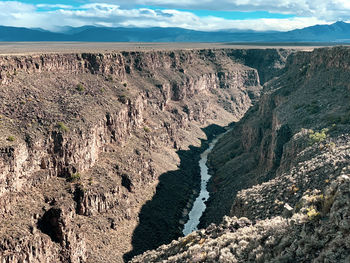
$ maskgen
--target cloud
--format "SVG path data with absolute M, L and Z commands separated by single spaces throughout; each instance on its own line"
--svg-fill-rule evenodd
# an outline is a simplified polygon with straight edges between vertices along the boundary
M 57 8 L 58 9 L 73 9 L 74 7 L 70 5 L 56 4 L 37 4 L 36 7 L 40 8 L 53 9 Z
M 350 20 L 350 5 L 348 1 L 340 0 L 323 1 L 317 0 L 312 1 L 308 0 L 253 0 L 207 0 L 202 0 L 200 5 L 208 6 L 212 9 L 230 5 L 231 10 L 237 9 L 242 10 L 261 10 L 274 11 L 281 10 L 285 13 L 297 13 L 300 15 L 289 18 L 271 18 L 259 19 L 233 20 L 212 16 L 198 16 L 190 11 L 183 11 L 172 8 L 136 8 L 134 4 L 147 4 L 180 7 L 199 7 L 199 1 L 189 0 L 145 0 L 127 1 L 135 7 L 126 8 L 126 0 L 120 0 L 117 5 L 107 0 L 99 3 L 93 2 L 86 2 L 78 6 L 51 4 L 26 4 L 14 1 L 0 2 L 0 10 L 6 10 L 6 13 L 0 13 L 0 24 L 10 26 L 35 27 L 57 31 L 63 26 L 70 26 L 77 27 L 86 25 L 109 26 L 116 27 L 120 26 L 127 27 L 180 27 L 197 30 L 244 29 L 250 29 L 259 31 L 266 30 L 277 30 L 284 31 L 319 24 L 334 22 L 337 16 L 343 16 Z M 315 6 L 315 2 L 319 2 L 319 6 Z M 297 11 L 300 6 L 304 8 Z M 317 11 L 313 10 L 317 7 Z
M 164 7 L 166 8 L 197 9 L 232 11 L 267 11 L 271 12 L 295 14 L 299 16 L 310 17 L 316 17 L 320 19 L 330 20 L 339 19 L 350 19 L 350 0 L 200 0 L 202 1 L 194 0 L 136 0 L 132 1 L 126 0 L 111 1 L 105 0 L 91 0 L 95 2 L 101 1 L 101 2 L 119 3 L 117 4 L 123 7 L 139 5 Z

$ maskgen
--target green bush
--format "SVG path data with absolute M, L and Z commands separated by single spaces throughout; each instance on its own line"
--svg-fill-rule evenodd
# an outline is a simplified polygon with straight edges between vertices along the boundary
M 144 128 L 143 128 L 146 133 L 149 133 L 150 132 L 150 128 L 149 128 L 145 126 Z
M 60 130 L 64 132 L 68 132 L 69 130 L 69 129 L 63 122 L 59 122 L 58 121 L 57 126 Z
M 77 83 L 76 89 L 77 91 L 82 92 L 86 89 L 84 87 L 80 82 L 78 85 Z
M 312 130 L 309 131 L 309 141 L 310 145 L 324 141 L 327 138 L 328 134 L 327 134 L 329 130 L 328 128 L 324 128 L 319 132 L 315 132 Z
M 8 136 L 7 140 L 11 142 L 15 141 L 15 137 L 13 136 Z
M 127 87 L 127 83 L 123 83 L 123 86 L 126 87 Z

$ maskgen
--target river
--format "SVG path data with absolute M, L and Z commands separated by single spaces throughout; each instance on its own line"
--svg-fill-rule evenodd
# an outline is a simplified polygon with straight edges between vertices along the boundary
M 189 218 L 186 224 L 184 225 L 183 234 L 187 235 L 191 233 L 196 230 L 200 221 L 200 217 L 201 217 L 206 208 L 205 202 L 209 199 L 209 193 L 207 189 L 207 184 L 211 177 L 211 176 L 208 172 L 208 168 L 206 164 L 209 153 L 211 152 L 217 142 L 219 138 L 221 138 L 223 134 L 216 138 L 210 143 L 208 148 L 201 154 L 199 164 L 200 168 L 201 182 L 201 187 L 199 196 L 197 197 L 189 214 Z

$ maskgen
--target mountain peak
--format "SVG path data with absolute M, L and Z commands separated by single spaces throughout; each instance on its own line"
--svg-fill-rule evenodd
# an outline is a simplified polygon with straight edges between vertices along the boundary
M 332 24 L 335 25 L 346 25 L 349 24 L 343 21 L 338 21 Z

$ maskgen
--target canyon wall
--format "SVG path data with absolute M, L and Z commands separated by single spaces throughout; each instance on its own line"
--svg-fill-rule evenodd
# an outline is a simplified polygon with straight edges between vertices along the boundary
M 132 249 L 134 229 L 140 224 L 139 213 L 147 201 L 151 203 L 160 177 L 170 171 L 185 169 L 180 163 L 179 152 L 185 153 L 187 162 L 191 164 L 191 149 L 201 146 L 201 140 L 212 133 L 202 129 L 208 126 L 219 125 L 223 126 L 240 119 L 251 106 L 259 99 L 261 90 L 259 73 L 263 72 L 264 80 L 279 70 L 288 52 L 280 50 L 254 51 L 254 57 L 263 62 L 256 68 L 251 67 L 251 53 L 228 50 L 192 50 L 180 51 L 125 52 L 106 54 L 49 54 L 26 56 L 0 56 L 0 96 L 2 103 L 0 107 L 0 205 L 1 217 L 0 262 L 122 262 L 122 255 Z M 173 231 L 159 241 L 149 241 L 145 232 L 141 242 L 149 242 L 151 248 L 181 235 L 181 214 L 199 182 L 198 169 L 186 173 L 176 183 L 181 184 L 170 208 Z M 164 229 L 161 222 L 151 223 Z M 155 219 L 148 218 L 144 224 Z
M 312 129 L 319 132 L 322 128 L 331 128 L 333 117 L 335 123 L 337 117 L 346 116 L 348 112 L 346 101 L 346 97 L 349 87 L 347 82 L 348 72 L 347 49 L 335 48 L 333 49 L 319 49 L 312 52 L 299 52 L 290 56 L 283 73 L 277 78 L 266 84 L 259 104 L 250 109 L 242 121 L 238 123 L 231 133 L 220 141 L 210 157 L 210 164 L 215 174 L 210 186 L 213 193 L 208 210 L 203 218 L 204 226 L 214 222 L 219 223 L 224 215 L 228 215 L 237 192 L 252 185 L 266 181 L 289 169 L 296 157 L 305 146 L 305 141 L 293 139 L 293 136 L 303 129 Z
M 316 49 L 312 52 L 298 52 L 288 57 L 286 65 L 279 76 L 266 83 L 260 100 L 217 144 L 209 157 L 211 168 L 214 174 L 210 187 L 211 193 L 206 212 L 202 219 L 202 225 L 207 227 L 133 259 L 133 262 L 158 262 L 162 260 L 166 262 L 348 262 L 350 258 L 349 249 L 349 195 L 350 169 L 349 134 L 350 115 L 349 108 L 350 86 L 348 80 L 350 76 L 350 49 L 345 47 Z

